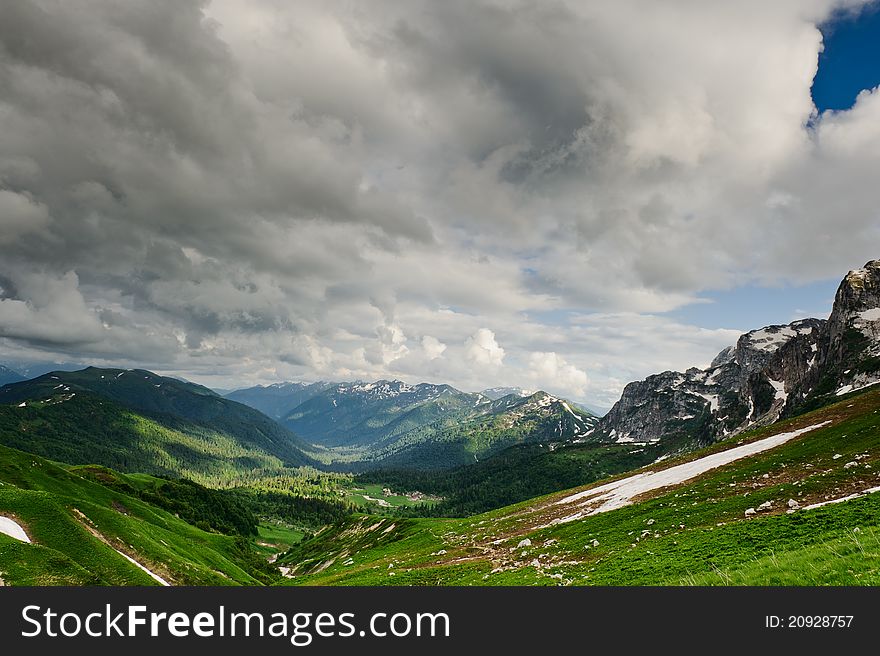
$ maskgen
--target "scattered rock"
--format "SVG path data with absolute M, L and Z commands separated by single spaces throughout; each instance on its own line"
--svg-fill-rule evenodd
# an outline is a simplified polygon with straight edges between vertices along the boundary
M 770 474 L 766 473 L 762 475 L 763 480 L 764 479 L 769 479 L 769 475 Z
M 833 460 L 836 460 L 842 457 L 842 455 L 838 453 L 835 453 L 832 457 Z
M 756 514 L 756 512 L 755 508 L 749 508 L 745 510 L 745 516 L 748 517 Z
M 797 501 L 793 499 L 789 499 L 787 503 L 788 507 L 791 509 L 797 509 L 801 506 L 800 505 Z
M 649 526 L 654 524 L 655 522 L 655 520 L 654 519 L 650 519 L 648 520 L 647 520 L 646 524 L 649 525 Z
M 759 511 L 767 511 L 771 509 L 772 508 L 772 504 L 770 501 L 766 501 L 758 506 L 757 509 Z
M 844 466 L 845 469 L 849 469 L 853 467 L 856 467 L 858 463 L 855 461 L 849 461 L 851 462 L 847 462 Z
M 597 547 L 599 546 L 599 542 L 597 539 L 593 539 L 591 543 L 591 544 L 593 547 Z
M 517 548 L 520 548 L 529 547 L 533 544 L 529 538 L 525 538 L 518 543 Z

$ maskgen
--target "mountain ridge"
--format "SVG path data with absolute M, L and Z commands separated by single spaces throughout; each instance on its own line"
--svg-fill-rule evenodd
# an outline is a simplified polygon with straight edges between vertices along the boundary
M 0 387 L 0 440 L 26 450 L 29 441 L 40 440 L 29 449 L 36 449 L 42 455 L 68 461 L 75 456 L 81 461 L 70 464 L 88 464 L 93 462 L 126 469 L 125 448 L 138 449 L 138 463 L 149 465 L 148 471 L 170 474 L 169 466 L 179 462 L 187 467 L 198 463 L 197 471 L 226 470 L 223 461 L 230 459 L 236 469 L 296 467 L 315 464 L 304 452 L 308 447 L 297 436 L 252 408 L 224 398 L 202 386 L 140 370 L 87 368 L 74 372 L 50 372 L 34 379 Z M 97 453 L 104 454 L 99 462 Z
M 880 260 L 871 260 L 862 268 L 848 272 L 839 285 L 829 319 L 801 319 L 786 325 L 772 325 L 744 333 L 734 345 L 721 351 L 706 369 L 691 368 L 683 372 L 667 371 L 627 384 L 620 399 L 600 421 L 589 438 L 604 441 L 652 443 L 662 439 L 683 438 L 692 445 L 709 443 L 752 428 L 763 426 L 831 400 L 835 397 L 880 382 Z

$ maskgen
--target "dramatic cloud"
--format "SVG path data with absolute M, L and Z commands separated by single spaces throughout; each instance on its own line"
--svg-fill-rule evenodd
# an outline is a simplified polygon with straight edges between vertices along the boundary
M 702 300 L 706 291 L 833 278 L 877 255 L 880 97 L 865 91 L 850 111 L 817 115 L 809 93 L 822 43 L 817 25 L 837 11 L 859 11 L 861 0 L 543 2 L 499 0 L 473 2 L 300 0 L 157 0 L 142 2 L 32 0 L 5 5 L 0 28 L 0 360 L 55 359 L 147 366 L 224 387 L 283 379 L 400 378 L 446 382 L 468 389 L 507 384 L 544 388 L 607 407 L 626 381 L 662 369 L 704 364 L 752 323 L 703 329 L 673 320 L 666 313 Z

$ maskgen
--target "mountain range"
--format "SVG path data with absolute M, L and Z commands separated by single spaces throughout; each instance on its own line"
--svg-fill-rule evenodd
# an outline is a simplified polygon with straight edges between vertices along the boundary
M 226 398 L 202 386 L 137 369 L 58 371 L 0 386 L 0 583 L 25 584 L 494 584 L 877 584 L 880 440 L 880 261 L 870 261 L 841 280 L 829 319 L 806 319 L 747 332 L 705 367 L 657 374 L 629 384 L 610 412 L 601 419 L 556 396 L 510 388 L 468 394 L 446 385 L 392 381 L 336 383 L 288 383 L 233 392 Z M 355 492 L 377 503 L 356 514 L 345 501 Z M 415 505 L 392 508 L 392 498 L 415 499 Z
M 377 466 L 438 469 L 469 463 L 514 444 L 569 441 L 586 434 L 598 418 L 564 400 L 542 392 L 527 392 L 517 388 L 496 388 L 485 393 L 466 393 L 447 385 L 425 383 L 410 385 L 398 380 L 380 380 L 375 382 L 313 383 L 285 383 L 236 391 L 226 396 L 275 416 L 285 427 L 316 446 L 318 457 L 337 468 L 358 470 Z

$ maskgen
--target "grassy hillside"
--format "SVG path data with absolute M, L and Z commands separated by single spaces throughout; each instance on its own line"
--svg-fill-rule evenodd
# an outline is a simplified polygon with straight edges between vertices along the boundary
M 375 419 L 382 428 L 381 438 L 366 445 L 328 448 L 316 453 L 315 457 L 332 466 L 337 471 L 361 472 L 374 469 L 438 471 L 475 463 L 517 444 L 561 444 L 585 436 L 598 418 L 544 392 L 538 392 L 528 397 L 512 395 L 491 402 L 476 395 L 469 395 L 464 403 L 457 397 L 455 403 L 448 401 L 446 390 L 438 398 L 418 404 L 389 423 L 384 413 Z M 334 415 L 329 415 L 326 421 L 331 422 Z
M 257 584 L 272 581 L 275 574 L 244 537 L 205 531 L 189 524 L 171 512 L 144 500 L 137 492 L 127 493 L 100 483 L 99 479 L 112 476 L 117 487 L 146 490 L 157 485 L 147 477 L 125 477 L 91 468 L 70 470 L 37 456 L 0 446 L 0 515 L 12 518 L 24 528 L 34 544 L 26 544 L 0 534 L 0 576 L 6 584 L 23 585 L 69 584 L 154 585 L 158 582 L 124 557 L 120 551 L 172 584 L 202 585 Z
M 272 457 L 290 468 L 312 463 L 303 452 L 304 444 L 292 433 L 256 410 L 222 397 L 208 389 L 191 383 L 161 376 L 142 370 L 101 369 L 91 367 L 75 372 L 53 372 L 32 380 L 0 387 L 0 404 L 17 408 L 24 402 L 24 409 L 32 405 L 59 405 L 56 420 L 62 420 L 69 403 L 84 395 L 109 401 L 116 407 L 145 418 L 170 430 L 191 433 L 209 433 L 223 436 L 240 447 L 239 452 L 231 454 L 231 458 L 244 457 L 258 452 Z M 100 421 L 107 418 L 99 413 L 84 426 L 102 428 Z M 187 460 L 186 448 L 180 448 L 181 460 Z M 245 463 L 250 468 L 261 466 L 259 462 Z
M 578 443 L 572 444 L 537 444 L 532 443 L 512 446 L 481 461 L 444 471 L 390 470 L 375 470 L 356 476 L 355 483 L 359 485 L 380 484 L 401 493 L 418 491 L 443 498 L 439 503 L 417 505 L 404 513 L 410 516 L 432 516 L 463 517 L 505 506 L 559 490 L 586 484 L 621 472 L 630 471 L 651 463 L 664 453 L 665 445 L 634 446 L 625 444 L 603 445 Z
M 689 455 L 650 466 L 645 470 L 658 471 L 751 441 L 828 422 L 776 448 L 718 467 L 690 480 L 638 496 L 633 504 L 559 524 L 578 507 L 562 500 L 591 486 L 554 494 L 467 519 L 425 519 L 360 516 L 338 524 L 295 547 L 280 560 L 293 568 L 292 584 L 395 585 L 557 585 L 561 584 L 654 585 L 727 584 L 768 585 L 880 585 L 880 494 L 871 494 L 811 509 L 806 506 L 837 500 L 880 486 L 880 390 L 849 397 L 833 405 Z
M 25 406 L 0 404 L 0 444 L 71 464 L 95 463 L 127 472 L 142 472 L 159 475 L 185 477 L 209 485 L 227 485 L 245 476 L 251 476 L 256 472 L 279 472 L 285 470 L 285 462 L 276 456 L 220 430 L 165 416 L 163 422 L 137 413 L 92 393 L 80 392 L 71 397 L 45 396 L 39 401 L 27 401 Z

